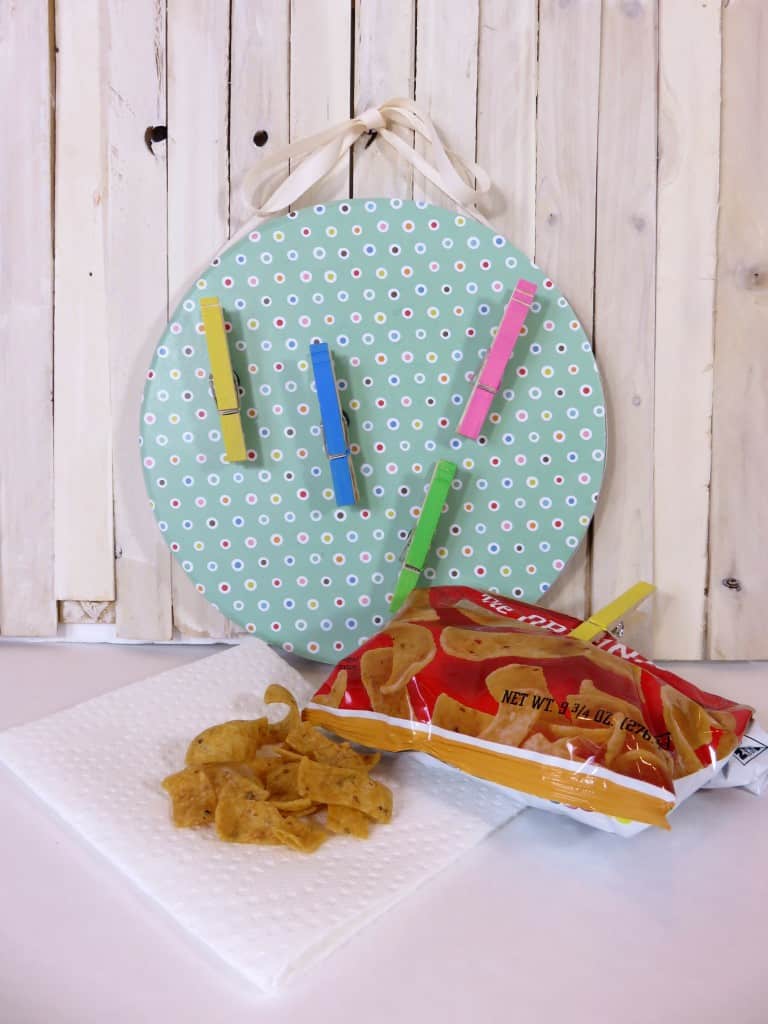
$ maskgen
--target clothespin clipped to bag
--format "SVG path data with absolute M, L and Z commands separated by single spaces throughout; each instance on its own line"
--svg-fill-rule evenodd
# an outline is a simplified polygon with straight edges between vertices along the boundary
M 536 285 L 520 278 L 516 285 L 495 337 L 486 356 L 457 429 L 458 434 L 473 439 L 477 438 L 486 419 L 494 398 L 501 385 L 506 368 L 513 354 L 516 343 L 536 293 Z
M 199 303 L 211 369 L 210 379 L 220 420 L 222 437 L 227 461 L 232 462 L 244 461 L 248 459 L 240 411 L 240 403 L 237 379 L 233 369 L 227 340 L 222 309 L 218 297 L 200 297 Z
M 396 612 L 417 584 L 429 552 L 456 469 L 456 464 L 448 460 L 439 460 L 435 467 L 418 521 L 413 530 L 403 556 L 403 566 L 395 586 L 393 597 L 390 603 L 390 611 Z
M 600 634 L 609 631 L 613 625 L 655 591 L 655 586 L 642 580 L 630 588 L 613 601 L 592 615 L 569 633 L 569 636 L 585 641 L 590 641 Z
M 332 352 L 326 342 L 314 342 L 309 346 L 323 430 L 325 451 L 328 458 L 337 507 L 356 504 L 359 496 L 351 456 L 347 427 L 341 408 Z

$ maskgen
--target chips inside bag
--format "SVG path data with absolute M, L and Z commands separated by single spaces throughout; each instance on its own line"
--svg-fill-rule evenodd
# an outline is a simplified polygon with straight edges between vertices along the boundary
M 668 828 L 667 815 L 679 803 L 710 780 L 734 753 L 752 717 L 752 709 L 706 692 L 651 662 L 607 633 L 590 643 L 569 636 L 579 619 L 467 587 L 436 587 L 416 590 L 384 629 L 337 665 L 303 713 L 305 719 L 351 741 L 386 751 L 418 750 L 472 775 L 516 790 L 529 804 L 571 816 L 605 830 L 629 836 L 650 825 Z

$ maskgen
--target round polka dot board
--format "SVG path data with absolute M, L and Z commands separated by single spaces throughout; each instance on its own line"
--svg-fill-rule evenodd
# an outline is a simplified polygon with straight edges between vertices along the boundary
M 449 459 L 458 467 L 421 579 L 424 584 L 480 586 L 536 602 L 561 572 L 588 527 L 601 484 L 605 449 L 605 408 L 601 384 L 589 342 L 567 301 L 538 268 L 502 237 L 463 215 L 424 203 L 377 199 L 314 206 L 263 224 L 214 260 L 180 304 L 158 346 L 145 384 L 141 437 L 144 473 L 154 513 L 175 557 L 209 601 L 250 632 L 311 658 L 334 662 L 386 622 L 402 554 L 438 460 Z M 537 285 L 537 295 L 478 440 L 457 436 L 456 426 L 510 296 L 521 277 Z M 336 507 L 308 347 L 314 339 L 328 342 L 334 354 L 340 399 L 349 422 L 350 447 L 359 491 L 358 505 Z M 220 298 L 234 371 L 239 381 L 247 461 L 228 463 L 224 453 L 199 305 L 202 296 Z

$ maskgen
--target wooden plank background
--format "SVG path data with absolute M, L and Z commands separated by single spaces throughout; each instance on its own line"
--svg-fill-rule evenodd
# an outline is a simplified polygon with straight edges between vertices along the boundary
M 630 623 L 630 638 L 657 658 L 768 658 L 768 526 L 764 507 L 768 460 L 768 70 L 768 8 L 759 0 L 328 0 L 29 0 L 0 5 L 0 80 L 14 100 L 2 109 L 5 145 L 0 148 L 0 632 L 13 636 L 52 636 L 59 622 L 115 622 L 116 637 L 149 640 L 230 635 L 234 627 L 202 601 L 170 558 L 144 501 L 135 445 L 142 376 L 167 315 L 201 264 L 249 218 L 239 185 L 248 170 L 283 144 L 393 96 L 410 96 L 431 115 L 451 148 L 488 169 L 495 185 L 482 210 L 513 242 L 528 251 L 562 287 L 594 341 L 607 393 L 610 437 L 606 482 L 593 530 L 548 600 L 561 607 L 585 613 L 642 576 L 658 582 L 659 598 Z M 447 201 L 392 154 L 360 146 L 305 201 L 380 194 Z

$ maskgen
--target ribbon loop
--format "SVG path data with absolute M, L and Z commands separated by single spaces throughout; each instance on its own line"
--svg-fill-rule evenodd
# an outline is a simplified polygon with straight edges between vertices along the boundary
M 370 107 L 351 119 L 331 126 L 307 138 L 291 143 L 258 164 L 247 173 L 242 185 L 245 200 L 254 210 L 256 218 L 264 218 L 281 211 L 297 202 L 312 186 L 325 177 L 348 152 L 363 134 L 374 132 L 421 175 L 441 190 L 470 216 L 490 227 L 474 205 L 490 187 L 490 179 L 484 170 L 472 162 L 468 163 L 445 147 L 431 119 L 409 99 L 394 98 L 377 107 Z M 257 180 L 265 180 L 287 161 L 300 161 L 266 199 L 259 206 L 252 199 Z M 431 146 L 432 162 L 394 131 L 395 127 L 406 129 Z M 253 226 L 251 220 L 236 237 L 240 237 Z

